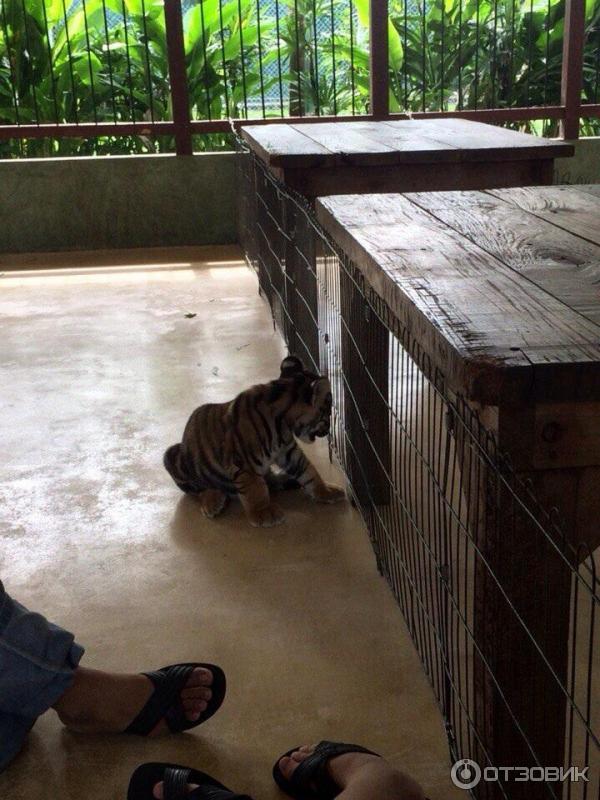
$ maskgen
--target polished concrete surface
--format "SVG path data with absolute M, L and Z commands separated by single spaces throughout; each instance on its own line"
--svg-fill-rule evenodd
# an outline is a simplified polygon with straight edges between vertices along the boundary
M 190 410 L 202 402 L 227 399 L 251 383 L 274 378 L 284 349 L 251 275 L 233 247 L 2 258 L 0 288 L 2 392 L 1 396 L 0 575 L 13 596 L 73 631 L 87 650 L 83 663 L 92 667 L 137 671 L 185 660 L 215 661 L 228 672 L 229 692 L 220 714 L 188 734 L 149 740 L 123 736 L 92 736 L 67 732 L 52 711 L 38 721 L 21 756 L 0 778 L 0 798 L 121 800 L 132 768 L 144 760 L 170 760 L 199 767 L 259 800 L 282 797 L 269 776 L 274 757 L 296 744 L 327 738 L 357 741 L 380 752 L 422 781 L 431 800 L 458 800 L 466 795 L 451 787 L 446 741 L 438 709 L 391 592 L 378 574 L 365 529 L 351 505 L 317 506 L 294 491 L 279 497 L 288 517 L 284 525 L 271 529 L 251 529 L 236 503 L 214 522 L 202 518 L 194 500 L 178 491 L 160 464 L 164 447 L 178 440 Z M 309 450 L 329 480 L 340 482 L 323 442 Z

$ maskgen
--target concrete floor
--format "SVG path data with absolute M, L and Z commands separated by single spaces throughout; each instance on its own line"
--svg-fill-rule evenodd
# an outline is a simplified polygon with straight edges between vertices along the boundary
M 87 649 L 84 663 L 92 667 L 138 671 L 189 659 L 221 663 L 228 673 L 229 693 L 221 713 L 189 734 L 150 740 L 121 736 L 88 736 L 68 733 L 51 711 L 38 721 L 21 756 L 0 778 L 0 796 L 15 800 L 124 798 L 129 774 L 138 763 L 149 760 L 172 760 L 199 767 L 259 800 L 281 797 L 269 776 L 274 757 L 293 745 L 325 738 L 358 741 L 378 751 L 422 781 L 431 800 L 465 797 L 450 785 L 447 747 L 439 713 L 393 597 L 376 570 L 368 538 L 356 512 L 348 505 L 318 507 L 295 492 L 281 497 L 288 521 L 278 529 L 256 530 L 248 526 L 237 503 L 215 522 L 202 519 L 194 500 L 177 491 L 160 464 L 164 447 L 178 440 L 190 411 L 201 402 L 227 399 L 251 383 L 274 378 L 284 349 L 264 303 L 257 297 L 255 277 L 240 263 L 237 249 L 140 251 L 3 258 L 0 262 L 1 363 L 2 367 L 0 497 L 0 575 L 13 596 L 74 632 Z M 327 461 L 326 444 L 311 446 L 313 457 L 330 480 L 342 481 Z

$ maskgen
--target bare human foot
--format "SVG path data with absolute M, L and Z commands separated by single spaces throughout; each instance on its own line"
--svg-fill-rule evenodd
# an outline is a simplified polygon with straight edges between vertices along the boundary
M 337 800 L 371 800 L 375 797 L 379 800 L 424 800 L 423 790 L 411 777 L 391 767 L 382 757 L 361 753 L 348 753 L 330 759 L 327 768 L 330 776 L 336 785 L 343 789 Z M 303 746 L 289 756 L 283 757 L 279 762 L 279 767 L 284 777 L 289 781 L 301 762 L 312 754 L 316 746 Z M 163 782 L 158 782 L 154 788 L 153 793 L 155 800 L 164 800 Z M 190 793 L 197 788 L 197 784 L 188 784 L 187 789 Z
M 376 797 L 380 800 L 424 800 L 423 790 L 411 777 L 391 767 L 384 759 L 377 756 L 361 753 L 347 753 L 330 759 L 327 766 L 329 775 L 337 786 L 343 790 L 338 796 L 338 800 L 371 800 Z M 279 768 L 285 779 L 290 780 L 298 766 L 315 751 L 316 745 L 310 746 L 306 745 L 289 755 L 284 757 L 279 762 Z
M 163 800 L 164 796 L 163 783 L 161 782 L 155 786 L 153 791 L 153 795 L 156 800 Z M 188 784 L 187 787 L 188 792 L 190 793 L 199 787 L 195 784 Z
M 111 673 L 79 667 L 74 672 L 74 682 L 53 707 L 66 727 L 81 732 L 121 732 L 125 730 L 141 710 L 154 691 L 154 686 L 151 680 L 144 675 Z M 196 667 L 190 675 L 186 685 L 179 695 L 187 719 L 192 722 L 197 721 L 205 710 L 212 695 L 211 687 L 213 680 L 212 671 Z M 155 735 L 169 731 L 165 721 L 161 720 L 150 734 Z

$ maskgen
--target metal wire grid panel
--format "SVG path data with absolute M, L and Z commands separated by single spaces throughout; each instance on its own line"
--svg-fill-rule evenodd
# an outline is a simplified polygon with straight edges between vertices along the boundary
M 154 122 L 173 119 L 164 0 L 0 0 L 0 123 L 9 123 Z M 359 41 L 366 47 L 367 33 L 361 27 L 352 0 L 202 0 L 182 0 L 182 9 L 191 117 L 206 120 L 240 117 L 316 114 L 365 113 L 365 92 L 360 100 L 355 78 L 354 49 Z
M 596 104 L 600 102 L 600 5 L 586 5 L 586 18 L 583 71 L 583 103 L 592 103 Z M 585 113 L 585 107 L 582 112 Z
M 67 126 L 110 124 L 116 128 L 102 136 L 135 136 L 124 125 L 148 124 L 154 135 L 171 135 L 177 96 L 187 106 L 186 117 L 208 123 L 237 118 L 366 114 L 370 109 L 370 37 L 367 0 L 15 0 L 13 0 L 0 0 L 0 125 L 15 126 L 14 138 L 20 138 L 19 126 L 29 127 L 28 137 L 45 133 L 30 126 L 60 124 L 68 137 Z M 549 0 L 417 2 L 413 0 L 389 0 L 389 53 L 390 112 L 549 107 L 559 113 L 565 3 Z M 593 117 L 598 114 L 600 0 L 589 0 L 585 19 L 582 99 Z M 175 7 L 177 20 L 183 15 L 183 53 L 169 41 L 166 11 Z M 169 69 L 173 59 L 179 60 L 182 74 L 174 80 Z M 593 133 L 593 120 L 585 124 Z
M 50 3 L 46 0 L 0 0 L 0 87 L 2 98 L 0 121 L 20 124 L 142 121 L 152 122 L 169 118 L 170 94 L 163 4 L 157 0 L 76 0 L 60 0 Z
M 369 97 L 363 80 L 360 84 L 355 56 L 368 59 L 368 30 L 360 24 L 353 0 L 231 0 L 218 4 L 219 18 L 211 22 L 207 17 L 210 7 L 206 2 L 197 3 L 190 13 L 202 12 L 200 29 L 193 27 L 193 16 L 186 15 L 186 29 L 191 40 L 201 38 L 204 57 L 196 60 L 200 69 L 190 70 L 189 81 L 195 114 L 201 118 L 239 117 L 247 119 L 290 116 L 356 114 L 366 113 Z M 205 108 L 204 95 L 213 97 L 212 103 Z M 200 53 L 200 45 L 194 45 L 195 55 Z M 200 92 L 193 91 L 197 84 Z
M 360 271 L 330 242 L 305 204 L 273 179 L 251 153 L 240 152 L 240 239 L 290 350 L 330 378 L 334 400 L 331 446 L 346 474 L 353 497 L 367 525 L 378 564 L 395 594 L 443 715 L 452 760 L 471 758 L 497 780 L 479 784 L 472 792 L 478 798 L 595 798 L 600 796 L 600 709 L 597 702 L 600 661 L 597 642 L 599 591 L 595 557 L 583 544 L 576 551 L 564 537 L 556 511 L 546 512 L 535 499 L 535 487 L 520 480 L 463 398 L 450 393 L 442 374 L 365 281 Z M 575 782 L 541 768 L 589 767 L 587 781 Z M 516 782 L 517 775 L 500 767 L 535 767 L 533 783 Z

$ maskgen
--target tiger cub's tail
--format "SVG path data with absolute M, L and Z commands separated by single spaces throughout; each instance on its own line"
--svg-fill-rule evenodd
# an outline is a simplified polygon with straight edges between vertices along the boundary
M 178 487 L 184 492 L 188 493 L 198 491 L 191 482 L 184 469 L 181 456 L 181 443 L 177 443 L 169 447 L 165 452 L 163 458 L 163 463 L 167 471 L 171 476 Z

